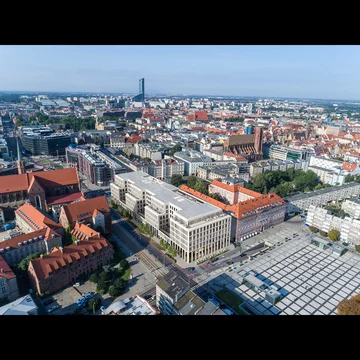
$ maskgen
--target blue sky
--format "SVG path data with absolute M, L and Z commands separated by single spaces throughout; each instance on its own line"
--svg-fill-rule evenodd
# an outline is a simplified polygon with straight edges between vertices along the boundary
M 0 46 L 0 91 L 58 91 L 121 92 L 138 93 L 138 79 L 145 77 L 145 92 L 152 93 L 223 95 L 246 96 L 292 97 L 360 100 L 360 46 L 292 46 L 284 45 L 278 46 L 224 45 L 202 46 L 198 45 L 190 46 L 173 45 L 169 46 L 115 46 Z

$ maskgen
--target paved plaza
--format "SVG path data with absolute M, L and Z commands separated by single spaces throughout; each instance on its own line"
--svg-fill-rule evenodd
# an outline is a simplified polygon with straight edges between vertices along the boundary
M 360 256 L 351 252 L 346 253 L 340 257 L 333 255 L 331 249 L 323 250 L 309 243 L 312 236 L 306 228 L 297 232 L 298 236 L 294 236 L 295 231 L 291 229 L 284 229 L 275 234 L 270 235 L 265 239 L 267 244 L 273 244 L 273 249 L 258 255 L 252 260 L 236 264 L 232 269 L 228 267 L 214 271 L 210 276 L 203 278 L 213 293 L 225 287 L 235 292 L 245 301 L 243 306 L 254 314 L 273 315 L 291 315 L 295 314 L 306 315 L 335 315 L 338 303 L 342 300 L 360 292 Z M 246 273 L 251 270 L 255 276 L 266 284 L 275 286 L 282 295 L 281 300 L 274 306 L 265 300 L 265 294 L 262 290 L 258 292 L 247 287 L 242 281 L 241 274 Z M 286 236 L 291 240 L 285 241 Z

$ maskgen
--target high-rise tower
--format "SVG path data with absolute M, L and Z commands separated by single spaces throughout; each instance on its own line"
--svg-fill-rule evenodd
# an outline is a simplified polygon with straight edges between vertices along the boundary
M 22 153 L 20 148 L 19 139 L 18 137 L 17 140 L 17 148 L 18 158 L 17 162 L 18 174 L 24 174 L 25 172 L 25 163 L 22 157 Z
M 132 98 L 132 101 L 145 103 L 145 79 L 143 78 L 139 80 L 139 94 Z

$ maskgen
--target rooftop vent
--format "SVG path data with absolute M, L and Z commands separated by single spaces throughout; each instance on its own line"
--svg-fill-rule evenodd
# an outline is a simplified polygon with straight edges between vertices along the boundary
M 39 240 L 42 240 L 43 238 L 43 236 L 41 234 L 39 237 Z
M 22 242 L 24 243 L 22 244 L 27 245 L 27 241 L 26 240 Z
M 34 241 L 37 241 L 38 239 L 38 237 L 34 237 Z
M 18 242 L 18 246 L 21 247 L 22 245 L 22 243 L 20 242 Z

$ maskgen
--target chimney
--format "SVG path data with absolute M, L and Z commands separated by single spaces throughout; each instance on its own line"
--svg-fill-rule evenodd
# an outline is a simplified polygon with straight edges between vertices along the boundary
M 0 273 L 4 273 L 4 269 L 2 267 L 0 271 L 2 272 Z

